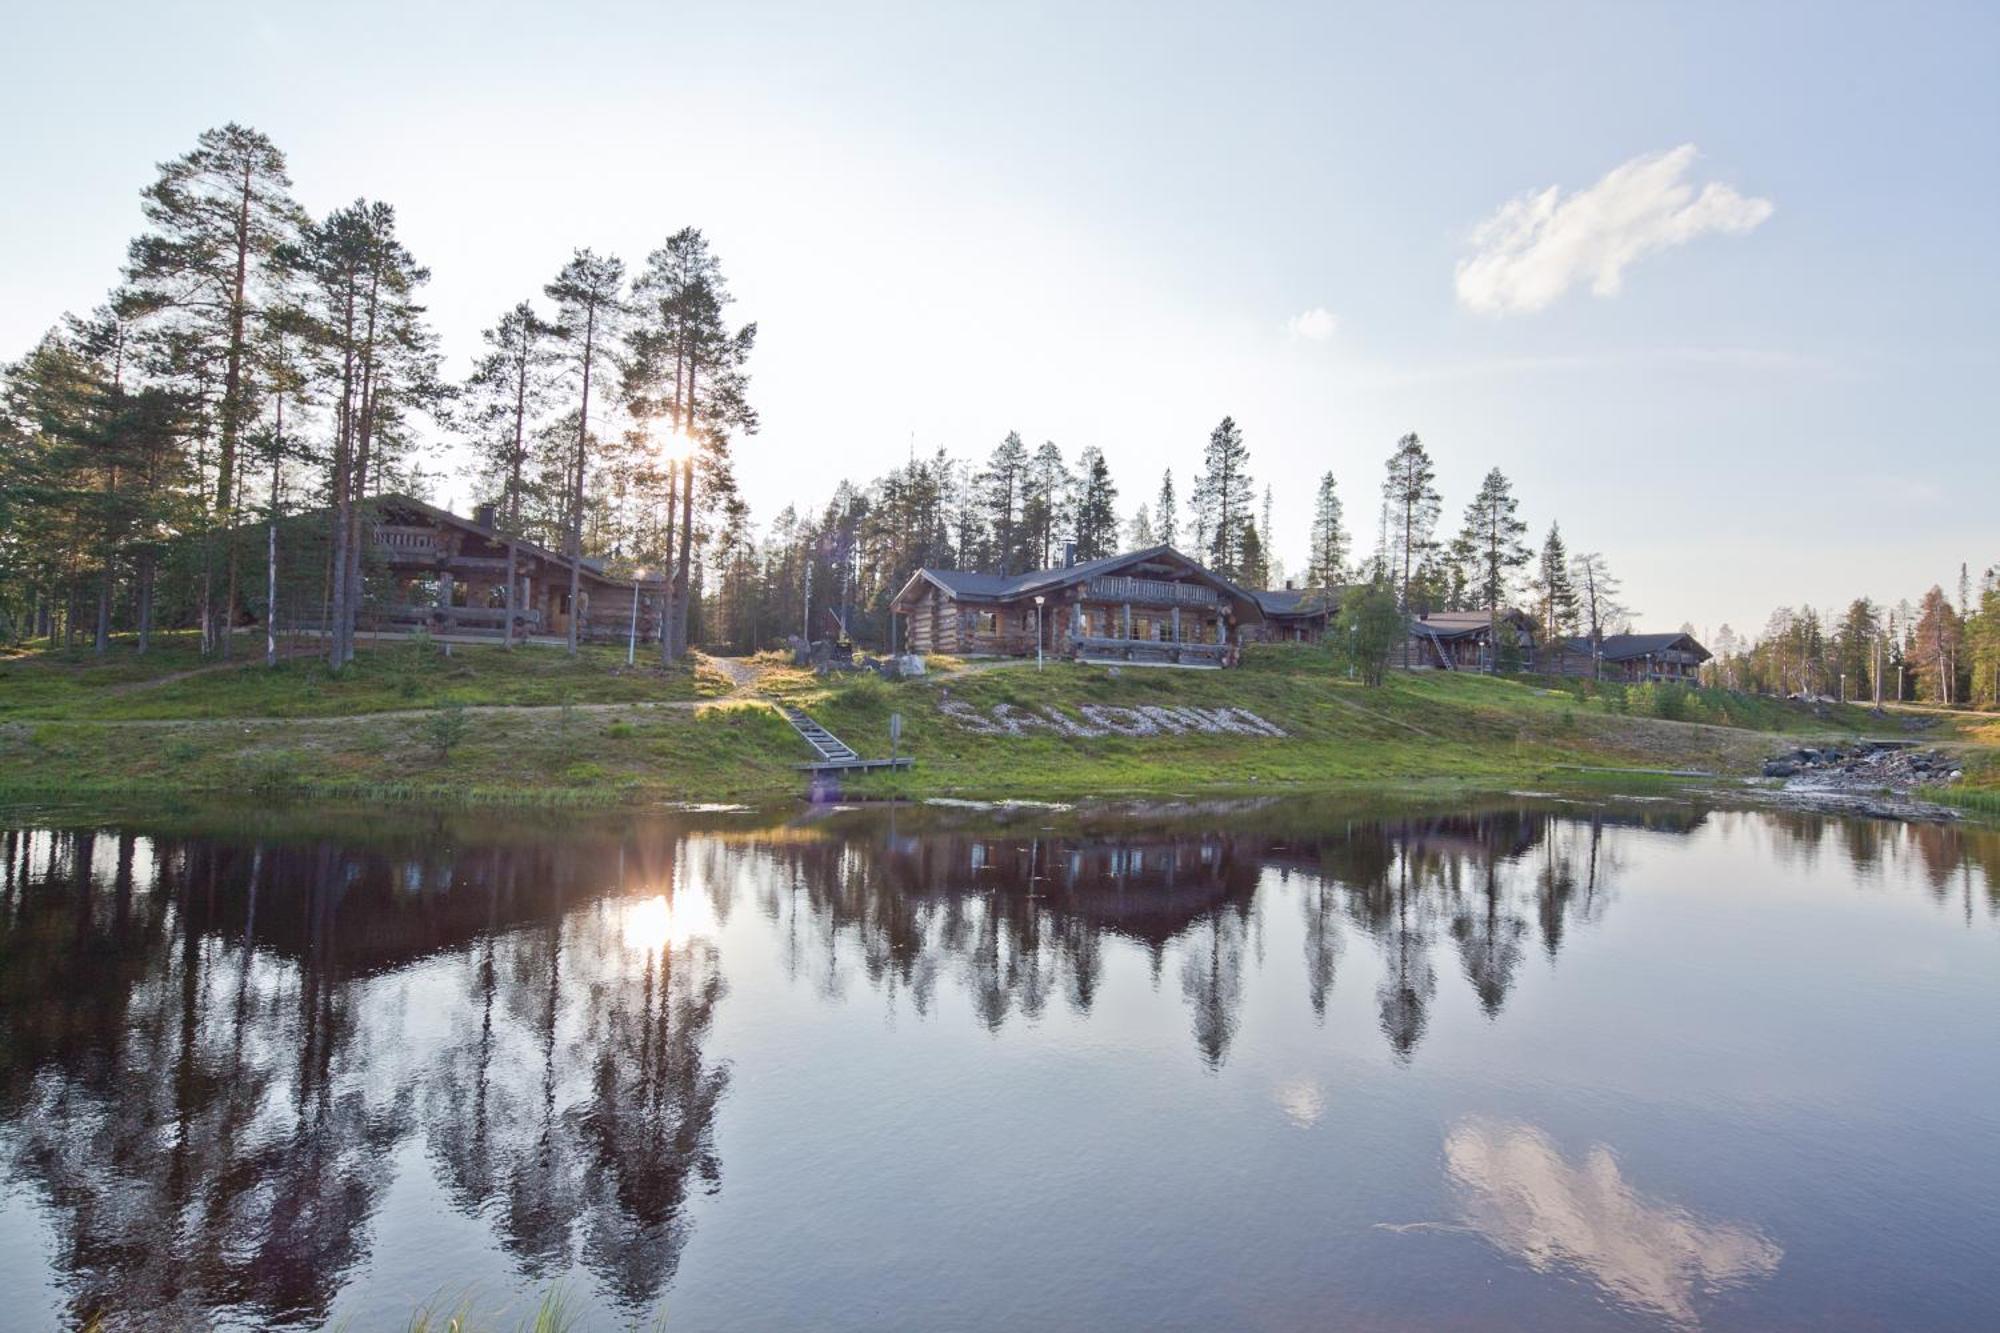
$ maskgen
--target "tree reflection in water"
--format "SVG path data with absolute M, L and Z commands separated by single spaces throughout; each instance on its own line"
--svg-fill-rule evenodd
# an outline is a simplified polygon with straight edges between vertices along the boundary
M 421 1148 L 448 1205 L 486 1230 L 525 1280 L 548 1281 L 583 1268 L 611 1304 L 648 1314 L 671 1286 L 690 1232 L 690 1202 L 723 1181 L 714 1139 L 730 1068 L 711 1048 L 726 991 L 721 932 L 741 895 L 786 971 L 829 995 L 869 986 L 930 1016 L 949 987 L 987 1029 L 1098 1004 L 1112 950 L 1140 951 L 1156 990 L 1176 978 L 1196 1060 L 1222 1071 L 1239 1036 L 1246 980 L 1272 902 L 1302 913 L 1303 1004 L 1324 1021 L 1337 979 L 1364 945 L 1379 958 L 1373 1014 L 1396 1061 L 1417 1059 L 1439 991 L 1440 949 L 1463 973 L 1483 1014 L 1498 1019 L 1537 940 L 1550 960 L 1618 897 L 1620 824 L 1674 833 L 1713 818 L 1719 836 L 1769 839 L 1779 854 L 1902 868 L 1954 911 L 2000 914 L 2000 839 L 1970 830 L 1662 806 L 1573 813 L 1524 801 L 1483 812 L 1385 820 L 1201 810 L 1078 818 L 1052 829 L 968 813 L 810 815 L 778 825 L 644 816 L 553 831 L 447 819 L 353 841 L 278 826 L 250 832 L 0 831 L 0 1162 L 38 1200 L 73 1316 L 116 1310 L 143 1327 L 206 1325 L 218 1310 L 259 1325 L 324 1323 L 349 1276 L 370 1259 L 379 1212 L 405 1148 Z M 1293 1118 L 1316 1119 L 1316 1102 L 1301 1092 Z

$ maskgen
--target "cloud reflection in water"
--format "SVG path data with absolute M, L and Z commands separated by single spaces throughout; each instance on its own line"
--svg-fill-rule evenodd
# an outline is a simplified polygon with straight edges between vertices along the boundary
M 1648 1309 L 1679 1323 L 1694 1323 L 1694 1295 L 1771 1276 L 1782 1258 L 1782 1248 L 1750 1226 L 1703 1221 L 1677 1205 L 1644 1196 L 1625 1181 L 1614 1153 L 1603 1144 L 1592 1146 L 1579 1163 L 1571 1164 L 1543 1131 L 1524 1123 L 1468 1116 L 1451 1130 L 1444 1142 L 1447 1176 L 1456 1192 L 1462 1220 L 1498 1248 L 1542 1273 L 1559 1267 L 1577 1270 L 1621 1302 Z

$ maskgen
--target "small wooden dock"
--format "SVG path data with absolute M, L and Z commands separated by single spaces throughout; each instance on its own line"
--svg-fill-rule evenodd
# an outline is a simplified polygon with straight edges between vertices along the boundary
M 789 704 L 779 703 L 777 707 L 785 718 L 819 756 L 815 762 L 797 765 L 800 770 L 816 774 L 910 768 L 914 761 L 907 757 L 866 759 L 801 710 Z

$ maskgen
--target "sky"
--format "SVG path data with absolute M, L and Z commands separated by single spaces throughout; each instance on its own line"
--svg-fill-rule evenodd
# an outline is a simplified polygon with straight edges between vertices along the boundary
M 426 295 L 454 374 L 467 369 L 481 330 L 586 244 L 637 264 L 674 229 L 701 226 L 760 336 L 751 383 L 763 430 L 737 445 L 739 475 L 759 523 L 940 446 L 982 458 L 1006 433 L 1105 450 L 1127 514 L 1172 467 L 1185 492 L 1209 431 L 1226 413 L 1242 426 L 1257 483 L 1274 488 L 1275 554 L 1302 569 L 1317 478 L 1332 471 L 1364 547 L 1373 544 L 1383 462 L 1401 434 L 1418 431 L 1437 459 L 1448 536 L 1489 467 L 1513 478 L 1536 544 L 1556 519 L 1572 549 L 1604 552 L 1645 628 L 1760 629 L 1773 606 L 1905 598 L 2000 562 L 2000 246 L 2000 6 L 1780 4 L 1029 5 L 376 5 L 21 5 L 1 54 L 0 357 L 18 356 L 66 310 L 88 310 L 114 281 L 153 167 L 229 119 L 260 127 L 287 153 L 299 201 L 317 213 L 364 195 L 394 204 L 406 244 L 434 273 Z

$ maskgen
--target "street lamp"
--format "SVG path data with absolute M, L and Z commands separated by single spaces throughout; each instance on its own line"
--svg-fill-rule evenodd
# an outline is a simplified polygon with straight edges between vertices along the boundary
M 1045 600 L 1044 595 L 1036 595 L 1034 599 L 1036 609 L 1037 659 L 1037 665 L 1038 671 L 1043 669 L 1043 607 Z
M 640 584 L 646 576 L 646 570 L 642 567 L 634 572 L 630 630 L 628 640 L 628 667 L 634 666 L 636 654 L 636 635 L 638 620 L 639 594 Z

